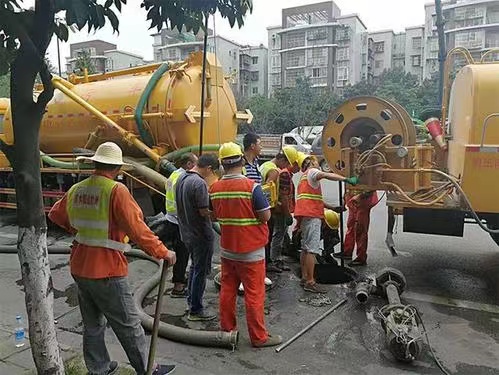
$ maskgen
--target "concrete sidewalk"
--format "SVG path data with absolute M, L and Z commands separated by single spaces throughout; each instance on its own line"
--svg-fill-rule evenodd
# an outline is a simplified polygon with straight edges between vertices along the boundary
M 36 374 L 28 339 L 23 347 L 16 349 L 14 341 L 15 318 L 17 314 L 21 314 L 25 326 L 27 326 L 27 320 L 23 288 L 21 278 L 19 261 L 16 254 L 0 254 L 0 288 L 1 292 L 0 315 L 0 375 L 31 374 Z M 54 314 L 61 353 L 65 361 L 77 357 L 82 357 L 81 315 L 77 303 L 77 290 L 69 271 L 69 256 L 63 255 L 50 255 L 50 263 L 54 287 Z M 211 374 L 204 369 L 199 369 L 191 364 L 180 363 L 174 352 L 174 344 L 161 338 L 158 343 L 157 358 L 157 363 L 172 363 L 177 365 L 176 374 L 192 375 Z M 157 266 L 150 262 L 132 259 L 129 266 L 131 283 L 133 289 L 157 271 Z M 106 341 L 111 357 L 127 368 L 128 360 L 112 330 L 108 329 Z M 15 245 L 17 240 L 17 227 L 5 223 L 5 218 L 1 217 L 0 222 L 1 230 L 0 245 Z M 48 237 L 48 244 L 56 246 L 69 246 L 68 237 L 54 235 Z M 154 307 L 152 298 L 146 311 L 150 312 Z M 133 371 L 124 371 L 123 374 L 133 374 Z M 177 310 L 182 310 L 179 300 Z M 166 302 L 171 302 L 171 298 L 165 297 Z M 86 370 L 81 373 L 86 375 Z

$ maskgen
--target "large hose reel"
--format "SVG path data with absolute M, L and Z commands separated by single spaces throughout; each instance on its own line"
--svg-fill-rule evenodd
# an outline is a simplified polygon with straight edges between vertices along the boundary
M 415 169 L 431 167 L 433 146 L 429 145 L 416 145 L 416 131 L 411 117 L 399 104 L 376 97 L 363 96 L 348 100 L 331 113 L 322 133 L 322 141 L 323 155 L 333 172 L 348 176 L 357 174 L 360 178 L 359 190 L 386 190 L 391 183 L 395 183 L 406 191 L 416 191 L 422 188 L 431 187 L 431 180 L 429 176 L 420 173 Z

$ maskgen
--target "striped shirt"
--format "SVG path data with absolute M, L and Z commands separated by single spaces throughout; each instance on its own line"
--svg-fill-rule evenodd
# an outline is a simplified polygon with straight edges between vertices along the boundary
M 262 182 L 262 176 L 259 170 L 258 165 L 258 160 L 256 157 L 252 164 L 251 163 L 247 161 L 246 162 L 243 168 L 243 174 L 248 178 L 254 181 L 259 184 L 263 183 Z

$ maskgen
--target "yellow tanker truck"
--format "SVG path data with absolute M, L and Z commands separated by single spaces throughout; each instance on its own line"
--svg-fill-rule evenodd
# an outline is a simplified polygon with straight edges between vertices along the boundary
M 403 215 L 404 231 L 431 234 L 462 236 L 465 222 L 478 223 L 499 245 L 499 200 L 496 195 L 499 188 L 499 69 L 499 63 L 481 61 L 476 63 L 466 49 L 458 48 L 449 52 L 446 64 L 446 78 L 441 115 L 428 116 L 425 124 L 433 138 L 432 142 L 418 143 L 411 117 L 399 104 L 374 97 L 360 97 L 351 99 L 332 111 L 322 134 L 323 154 L 332 170 L 343 175 L 360 175 L 360 185 L 354 188 L 360 191 L 383 190 L 387 192 L 387 204 L 397 215 Z M 450 91 L 451 56 L 457 53 L 464 55 L 468 63 L 457 73 Z
M 217 151 L 219 144 L 236 139 L 238 124 L 242 121 L 251 122 L 252 116 L 249 111 L 238 112 L 231 88 L 215 55 L 208 53 L 207 58 L 204 103 L 201 103 L 203 53 L 192 53 L 185 61 L 155 64 L 102 74 L 81 77 L 71 76 L 66 80 L 55 76 L 52 81 L 57 90 L 47 107 L 40 129 L 40 149 L 42 157 L 42 181 L 44 198 L 59 198 L 81 173 L 89 173 L 85 166 L 75 162 L 75 155 L 94 149 L 102 142 L 113 141 L 119 144 L 130 162 L 136 166 L 135 173 L 146 177 L 149 182 L 158 182 L 160 188 L 162 179 L 154 170 L 168 169 L 176 158 L 184 152 L 199 150 L 202 105 L 204 106 L 202 147 L 206 151 Z M 10 165 L 4 155 L 0 152 L 0 208 L 16 208 Z M 8 144 L 14 144 L 11 113 L 8 99 L 0 99 L 0 137 Z M 47 210 L 53 199 L 46 199 Z

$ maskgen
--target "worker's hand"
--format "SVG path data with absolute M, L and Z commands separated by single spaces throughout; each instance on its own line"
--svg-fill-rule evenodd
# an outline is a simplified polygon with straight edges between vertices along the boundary
M 342 206 L 336 206 L 338 207 L 333 207 L 332 210 L 337 213 L 341 213 L 346 211 L 347 210 L 346 207 Z
M 359 178 L 356 176 L 351 176 L 353 177 L 346 178 L 344 181 L 348 184 L 353 185 L 357 185 L 359 182 Z
M 168 262 L 170 266 L 173 266 L 176 262 L 176 254 L 174 251 L 168 250 L 166 255 L 164 258 L 164 260 Z

